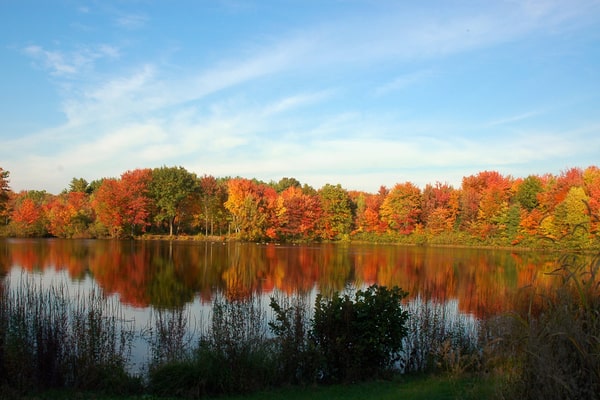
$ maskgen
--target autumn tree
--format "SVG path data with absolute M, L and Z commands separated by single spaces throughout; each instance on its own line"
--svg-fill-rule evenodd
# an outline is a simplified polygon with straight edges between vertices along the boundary
M 421 199 L 421 208 L 422 210 L 421 219 L 429 233 L 437 234 L 446 231 L 452 231 L 458 214 L 458 192 L 451 186 L 446 183 L 436 182 L 435 185 L 427 184 L 423 191 Z
M 561 172 L 560 176 L 547 175 L 542 178 L 544 189 L 538 196 L 539 204 L 538 206 L 544 214 L 552 214 L 556 206 L 561 203 L 565 199 L 570 188 L 577 186 L 583 186 L 583 171 L 579 168 L 572 168 Z
M 120 237 L 124 229 L 123 217 L 121 209 L 120 192 L 120 182 L 115 178 L 105 178 L 96 191 L 92 203 L 98 220 L 108 231 L 110 237 Z
M 497 227 L 498 214 L 504 211 L 508 205 L 512 183 L 511 178 L 503 176 L 496 171 L 484 171 L 474 175 L 463 178 L 461 189 L 460 208 L 460 219 L 461 227 L 471 233 L 480 235 L 485 238 L 493 235 Z
M 552 215 L 545 219 L 542 226 L 544 232 L 549 237 L 560 240 L 564 244 L 570 246 L 579 246 L 586 247 L 589 243 L 590 223 L 591 221 L 588 208 L 589 198 L 582 187 L 578 186 L 573 186 L 568 191 L 563 201 L 557 205 Z
M 600 168 L 594 166 L 590 166 L 584 170 L 583 174 L 584 188 L 585 192 L 588 197 L 588 201 L 587 205 L 589 209 L 590 221 L 590 232 L 597 237 L 600 237 Z
M 172 236 L 176 218 L 183 218 L 182 208 L 188 198 L 198 191 L 197 180 L 195 174 L 190 173 L 184 167 L 164 167 L 152 169 L 152 175 L 149 186 L 149 195 L 158 211 L 154 217 L 156 222 L 167 222 L 169 229 L 169 235 Z
M 93 211 L 89 200 L 89 196 L 82 192 L 73 191 L 55 196 L 44 206 L 44 211 L 46 218 L 49 233 L 54 236 L 64 238 L 81 237 L 89 235 L 87 232 L 89 224 L 93 221 L 94 217 Z
M 336 185 L 326 184 L 318 192 L 318 197 L 320 201 L 322 212 L 319 228 L 321 237 L 328 240 L 341 238 L 350 233 L 352 229 L 353 217 L 350 199 L 347 191 L 339 184 Z
M 306 240 L 313 238 L 316 232 L 317 224 L 321 216 L 322 212 L 318 198 L 313 195 L 305 194 L 299 186 L 290 186 L 279 194 L 277 201 L 277 207 L 276 211 L 278 220 L 278 236 L 283 239 L 290 240 L 295 240 L 299 239 Z
M 123 173 L 120 179 L 110 178 L 104 179 L 101 185 L 95 192 L 93 203 L 97 218 L 109 231 L 110 237 L 119 237 L 125 233 L 134 235 L 137 229 L 144 231 L 149 222 L 151 201 L 148 195 L 148 188 L 152 173 L 151 169 L 138 169 Z
M 148 169 L 135 169 L 137 170 L 128 171 L 122 174 L 120 181 L 121 207 L 123 215 L 123 222 L 126 228 L 130 229 L 132 236 L 138 228 L 143 232 L 150 223 L 149 220 L 151 205 L 151 200 L 149 196 L 149 187 L 152 177 L 152 170 Z
M 232 219 L 232 226 L 239 239 L 246 240 L 261 240 L 269 237 L 273 238 L 274 234 L 271 230 L 276 228 L 272 225 L 276 219 L 276 214 L 275 214 L 277 195 L 273 188 L 262 183 L 242 178 L 233 178 L 228 181 L 228 198 L 225 204 L 226 209 L 230 212 Z
M 28 236 L 45 236 L 48 234 L 46 224 L 45 215 L 43 211 L 44 205 L 48 202 L 51 197 L 46 191 L 34 191 L 25 191 L 21 192 L 15 196 L 12 208 L 11 219 L 16 226 L 16 230 L 19 235 Z
M 388 226 L 390 230 L 403 234 L 409 234 L 413 232 L 420 221 L 421 209 L 421 193 L 420 189 L 410 182 L 396 184 L 390 191 L 386 197 L 381 207 L 381 218 Z
M 380 209 L 389 191 L 385 186 L 381 186 L 379 190 L 376 194 L 366 193 L 360 193 L 356 198 L 356 230 L 360 232 L 383 233 L 387 230 L 387 224 L 381 220 L 380 213 Z

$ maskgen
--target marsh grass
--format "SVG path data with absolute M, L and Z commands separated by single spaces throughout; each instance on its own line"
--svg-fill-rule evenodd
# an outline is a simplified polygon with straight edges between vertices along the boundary
M 406 304 L 401 301 L 405 295 L 401 290 L 373 287 L 354 294 L 338 294 L 336 298 L 318 297 L 312 306 L 309 295 L 282 295 L 271 299 L 272 319 L 268 321 L 265 300 L 259 295 L 241 298 L 220 293 L 216 295 L 210 316 L 192 315 L 189 307 L 153 310 L 150 327 L 136 333 L 133 322 L 125 320 L 117 298 L 105 298 L 99 290 L 69 292 L 69 287 L 63 284 L 44 286 L 40 280 L 28 278 L 12 289 L 4 282 L 0 288 L 0 387 L 3 394 L 12 393 L 18 399 L 22 394 L 59 389 L 124 394 L 142 392 L 162 396 L 194 398 L 248 393 L 285 386 L 304 387 L 337 380 L 345 382 L 395 376 L 397 372 L 451 372 L 457 374 L 474 368 L 477 343 L 473 338 L 478 327 L 467 317 L 461 316 L 455 305 L 441 304 L 421 299 Z M 132 376 L 128 368 L 133 342 L 139 335 L 147 341 L 150 350 L 148 366 L 144 376 Z M 336 354 L 324 351 L 323 344 L 338 343 L 350 363 L 345 370 L 338 367 Z M 331 371 L 346 372 L 341 375 L 327 375 Z
M 118 301 L 104 298 L 96 288 L 84 294 L 78 292 L 71 295 L 66 285 L 60 284 L 44 287 L 40 281 L 32 277 L 23 280 L 19 286 L 12 288 L 4 281 L 0 295 L 0 368 L 3 373 L 0 378 L 2 385 L 20 393 L 36 390 L 65 387 L 116 392 L 129 392 L 139 389 L 139 380 L 126 372 L 126 367 L 130 354 L 132 341 L 135 333 L 131 322 L 123 318 Z
M 523 288 L 520 298 L 520 305 L 513 314 L 504 318 L 500 325 L 499 336 L 502 339 L 497 347 L 505 380 L 503 398 L 543 399 L 600 399 L 600 256 L 590 258 L 579 255 L 564 255 L 557 263 L 557 268 L 550 274 L 557 278 L 559 286 L 547 289 Z
M 196 346 L 187 347 L 178 358 L 163 358 L 151 366 L 149 373 L 149 388 L 152 394 L 174 396 L 197 397 L 238 393 L 246 393 L 269 387 L 274 383 L 276 367 L 273 343 L 268 334 L 265 311 L 258 295 L 247 298 L 228 298 L 219 293 L 214 301 L 209 325 L 202 328 Z M 165 332 L 179 336 L 176 328 Z M 174 341 L 166 338 L 165 342 Z
M 464 314 L 459 311 L 457 301 L 441 302 L 419 296 L 406 304 L 409 315 L 408 324 L 408 332 L 404 340 L 401 364 L 401 369 L 403 373 L 446 372 L 454 374 L 459 374 L 476 370 L 481 364 L 481 351 L 483 344 L 480 340 L 480 322 L 472 316 Z

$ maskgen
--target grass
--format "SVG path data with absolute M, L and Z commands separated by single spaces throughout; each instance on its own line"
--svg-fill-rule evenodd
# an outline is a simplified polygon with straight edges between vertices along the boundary
M 299 387 L 289 387 L 263 391 L 247 395 L 210 397 L 205 399 L 234 400 L 350 400 L 384 400 L 401 399 L 405 400 L 484 399 L 494 398 L 495 390 L 495 385 L 493 381 L 465 376 L 458 378 L 445 375 L 412 375 L 410 376 L 400 376 L 393 380 L 323 386 Z M 50 391 L 25 397 L 24 400 L 63 399 L 126 400 L 170 400 L 170 398 L 145 395 L 123 397 L 104 395 L 99 393 L 67 391 Z

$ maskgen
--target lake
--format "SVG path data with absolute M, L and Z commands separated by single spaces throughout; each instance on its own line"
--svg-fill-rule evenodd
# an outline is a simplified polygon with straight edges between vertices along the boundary
M 2 239 L 0 243 L 0 274 L 12 289 L 33 278 L 45 286 L 62 284 L 72 292 L 98 290 L 106 297 L 117 300 L 122 306 L 124 315 L 141 331 L 148 328 L 153 315 L 166 311 L 187 309 L 197 323 L 210 314 L 213 299 L 219 296 L 230 299 L 257 297 L 266 305 L 270 296 L 284 296 L 299 293 L 313 298 L 317 292 L 330 293 L 350 287 L 362 287 L 374 284 L 400 287 L 409 293 L 409 301 L 425 299 L 452 306 L 455 312 L 472 319 L 480 319 L 510 310 L 514 297 L 522 288 L 552 284 L 552 279 L 547 273 L 555 269 L 556 254 L 537 252 L 464 248 L 418 247 L 372 244 L 322 244 L 288 245 L 183 241 L 148 241 L 25 239 Z M 146 352 L 140 338 L 133 355 L 134 361 L 141 364 Z
M 424 247 L 364 244 L 328 244 L 288 245 L 178 241 L 134 241 L 35 239 L 0 239 L 0 275 L 11 281 L 22 275 L 38 276 L 45 281 L 64 279 L 71 285 L 97 285 L 105 295 L 118 296 L 120 303 L 135 309 L 180 307 L 196 301 L 210 303 L 216 292 L 235 297 L 271 293 L 275 291 L 286 293 L 318 291 L 327 293 L 342 290 L 348 285 L 361 286 L 375 284 L 390 286 L 397 285 L 409 292 L 409 297 L 421 296 L 441 301 L 457 299 L 462 312 L 482 316 L 497 313 L 510 307 L 511 298 L 518 289 L 532 284 L 548 284 L 546 273 L 554 269 L 556 254 L 536 252 L 463 248 Z

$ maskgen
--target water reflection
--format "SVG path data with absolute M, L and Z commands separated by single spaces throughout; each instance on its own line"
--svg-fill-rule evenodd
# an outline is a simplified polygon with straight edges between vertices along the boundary
M 74 282 L 92 278 L 107 295 L 116 294 L 122 303 L 134 307 L 177 308 L 194 301 L 210 302 L 218 292 L 232 299 L 249 297 L 252 293 L 269 293 L 276 289 L 284 293 L 308 293 L 315 289 L 324 292 L 340 291 L 350 284 L 358 286 L 376 284 L 390 286 L 397 285 L 409 292 L 412 298 L 419 296 L 444 302 L 456 298 L 461 311 L 479 316 L 494 314 L 507 309 L 514 294 L 518 289 L 530 285 L 550 285 L 550 278 L 544 273 L 553 270 L 555 256 L 551 254 L 474 249 L 401 247 L 392 245 L 347 245 L 333 244 L 288 246 L 235 243 L 224 244 L 220 243 L 77 240 L 31 240 L 12 239 L 0 241 L 0 274 L 4 275 L 14 268 L 21 268 L 31 273 L 41 274 L 47 271 L 66 271 Z

